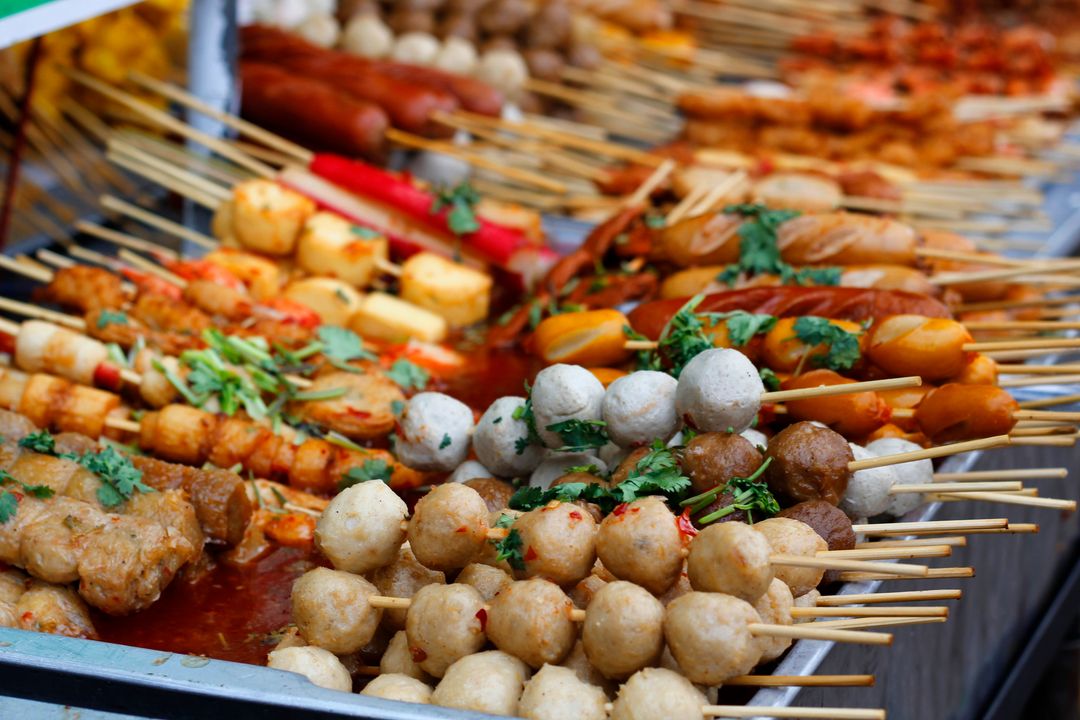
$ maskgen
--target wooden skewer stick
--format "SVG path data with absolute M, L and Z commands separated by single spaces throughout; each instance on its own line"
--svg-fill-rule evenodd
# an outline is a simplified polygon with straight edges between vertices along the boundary
M 943 499 L 958 500 L 978 500 L 1008 504 L 1062 510 L 1069 512 L 1075 512 L 1077 505 L 1076 501 L 1052 498 L 1033 497 L 991 492 L 962 493 L 961 494 L 947 493 L 940 494 Z
M 997 369 L 1000 375 L 1054 375 L 1061 374 L 1080 373 L 1080 363 L 1065 363 L 1061 364 L 1040 365 L 1018 364 L 998 364 Z
M 187 280 L 132 252 L 126 249 L 120 249 L 117 254 L 122 261 L 138 269 L 161 279 L 182 289 L 186 288 L 188 284 Z
M 1013 441 L 1008 435 L 995 436 L 934 447 L 921 450 L 882 456 L 855 461 L 848 463 L 848 468 L 851 472 L 924 459 L 931 459 L 976 450 L 993 448 L 1008 445 Z
M 843 582 L 859 582 L 879 580 L 901 580 L 910 579 L 910 577 L 893 573 L 857 572 L 839 572 L 839 580 Z M 972 567 L 958 567 L 956 568 L 931 568 L 925 579 L 954 579 L 974 577 L 975 573 Z
M 1061 330 L 1071 330 L 1080 329 L 1080 322 L 1066 321 L 965 321 L 964 326 L 970 331 L 1013 330 L 1048 331 Z
M 143 177 L 165 188 L 199 204 L 211 210 L 216 210 L 221 203 L 217 198 L 182 182 L 177 179 L 133 159 L 126 155 L 113 151 L 109 151 L 106 156 L 112 162 L 118 166 Z
M 937 544 L 933 545 L 880 547 L 866 547 L 842 550 L 823 551 L 816 554 L 821 557 L 845 558 L 867 560 L 898 559 L 908 559 L 930 557 L 946 557 L 951 555 L 952 550 L 949 545 Z
M 744 675 L 724 680 L 724 686 L 757 687 L 870 687 L 874 685 L 874 675 L 869 675 Z
M 939 590 L 929 590 L 839 595 L 829 596 L 821 596 L 817 602 L 817 607 L 834 607 L 849 604 L 900 602 L 931 601 L 958 599 L 962 597 L 962 591 L 958 589 L 941 589 Z
M 944 473 L 935 473 L 934 478 L 945 482 L 976 481 L 996 479 L 1028 479 L 1051 478 L 1064 478 L 1068 476 L 1068 469 L 1064 467 L 1057 468 L 1042 468 L 999 470 Z
M 949 285 L 1002 280 L 1018 278 L 1027 275 L 1041 273 L 1057 273 L 1080 270 L 1080 261 L 1059 261 L 1055 263 L 1031 263 L 1018 267 L 1012 267 L 999 270 L 942 273 L 928 277 L 930 282 L 936 285 Z
M 947 622 L 948 618 L 938 617 L 898 617 L 894 618 L 863 618 L 828 620 L 817 620 L 811 623 L 816 627 L 828 627 L 840 629 L 878 628 L 896 626 L 934 624 Z M 885 578 L 886 579 L 903 579 L 897 577 Z
M 500 174 L 520 183 L 540 188 L 558 194 L 564 194 L 568 192 L 567 186 L 546 176 L 526 170 L 509 166 L 501 162 L 477 153 L 467 151 L 448 142 L 431 140 L 389 127 L 385 132 L 387 139 L 400 145 L 447 155 L 456 158 L 476 167 Z
M 1036 400 L 1023 401 L 1018 403 L 1021 408 L 1032 409 L 1071 404 L 1080 402 L 1080 393 L 1074 394 L 1064 395 Z
M 675 170 L 676 164 L 673 160 L 668 159 L 663 161 L 645 181 L 630 195 L 625 200 L 622 204 L 623 207 L 631 207 L 646 203 L 651 195 L 668 177 Z
M 612 142 L 587 137 L 563 130 L 535 123 L 506 121 L 466 112 L 460 111 L 450 115 L 440 111 L 432 114 L 432 119 L 442 122 L 444 118 L 461 120 L 471 124 L 493 129 L 503 130 L 521 135 L 543 138 L 563 146 L 592 152 L 611 157 L 654 167 L 660 166 L 664 161 L 662 157 L 636 148 Z
M 232 195 L 231 190 L 208 179 L 204 176 L 176 165 L 120 139 L 111 139 L 108 148 L 110 153 L 122 155 L 173 178 L 182 183 L 216 199 L 219 203 L 230 199 Z
M 25 316 L 43 320 L 81 332 L 85 332 L 86 324 L 83 319 L 37 306 L 0 296 L 0 309 Z
M 690 190 L 668 214 L 665 221 L 666 225 L 673 225 L 689 214 L 692 208 L 696 206 L 708 193 L 709 189 L 707 185 L 703 183 L 699 183 L 691 188 Z
M 78 263 L 67 257 L 54 252 L 45 248 L 37 250 L 35 255 L 45 266 L 66 269 L 78 265 Z
M 220 244 L 212 238 L 136 205 L 110 195 L 103 195 L 100 199 L 101 204 L 105 209 L 123 214 L 147 225 L 171 234 L 182 239 L 188 240 L 204 248 L 212 250 L 217 248 Z
M 989 518 L 991 519 L 951 520 L 857 524 L 852 525 L 853 532 L 871 535 L 892 534 L 922 534 L 968 532 L 979 530 L 1009 528 L 1009 521 L 1005 518 Z
M 966 352 L 989 352 L 1019 350 L 1047 350 L 1065 348 L 1075 348 L 1080 347 L 1080 338 L 1041 338 L 1037 339 L 1012 340 L 965 343 L 961 348 Z
M 920 377 L 916 376 L 903 377 L 851 383 L 837 385 L 823 385 L 815 387 L 776 391 L 763 393 L 761 397 L 762 403 L 776 403 L 809 398 L 824 397 L 861 392 L 908 388 L 920 386 L 922 382 Z
M 855 560 L 833 557 L 809 557 L 798 555 L 775 554 L 770 556 L 770 561 L 776 565 L 795 567 L 874 572 L 885 572 L 912 577 L 927 577 L 929 568 L 921 565 L 908 565 L 896 563 L 884 563 Z
M 180 260 L 180 255 L 176 251 L 128 234 L 114 230 L 86 221 L 81 220 L 74 223 L 74 228 L 78 231 L 98 238 L 122 247 L 150 254 L 162 255 L 171 260 Z
M 1080 296 L 1067 295 L 1058 297 L 1023 300 L 988 301 L 984 302 L 961 304 L 955 308 L 955 312 L 959 313 L 989 311 L 1003 309 L 1013 309 L 1033 307 L 1042 307 L 1056 305 L 1065 305 L 1080 302 Z
M 862 541 L 855 544 L 856 549 L 881 547 L 886 548 L 899 548 L 943 545 L 955 547 L 963 547 L 967 545 L 967 540 L 965 536 L 932 536 L 924 538 L 914 538 L 894 540 L 878 540 Z
M 195 142 L 242 166 L 263 177 L 272 178 L 276 172 L 270 167 L 254 159 L 225 142 L 193 128 L 163 111 L 130 94 L 113 87 L 83 72 L 69 68 L 63 68 L 62 72 L 72 80 L 101 94 L 159 126 Z
M 1011 445 L 1024 446 L 1071 447 L 1076 445 L 1079 436 L 1075 435 L 1053 437 L 1048 436 L 1036 437 L 1020 437 L 1013 439 Z
M 0 254 L 0 268 L 2 268 L 37 281 L 43 283 L 51 282 L 53 276 L 51 272 L 45 272 L 22 263 L 6 255 Z
M 1021 490 L 1023 487 L 1021 482 L 1002 481 L 998 482 L 967 482 L 897 485 L 890 489 L 890 494 L 924 493 L 929 492 L 955 492 L 959 493 L 976 492 L 992 492 Z
M 155 79 L 137 71 L 131 71 L 128 78 L 138 85 L 193 109 L 204 115 L 238 131 L 243 135 L 289 156 L 305 165 L 309 164 L 314 157 L 314 153 L 263 128 L 231 114 L 219 110 L 177 86 Z
M 791 614 L 792 618 L 847 617 L 947 617 L 949 613 L 947 607 L 943 606 L 910 607 L 906 606 L 888 607 L 819 607 L 812 608 L 796 607 L 791 608 Z
M 968 531 L 968 534 L 1038 534 L 1040 525 L 1032 523 L 1010 523 L 1006 528 L 988 528 Z
M 18 335 L 19 328 L 19 324 L 4 318 L 0 317 L 0 333 L 2 333 L 13 337 Z

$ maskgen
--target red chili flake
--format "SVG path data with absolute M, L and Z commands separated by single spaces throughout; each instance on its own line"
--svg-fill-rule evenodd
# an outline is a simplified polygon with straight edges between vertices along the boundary
M 776 406 L 772 403 L 763 403 L 759 412 L 758 419 L 759 419 L 758 426 L 760 426 L 773 423 L 776 418 Z
M 529 546 L 524 554 L 523 559 L 528 562 L 538 559 L 538 555 L 532 546 Z
M 420 663 L 427 659 L 428 656 L 426 652 L 421 648 L 413 646 L 409 646 L 409 650 L 412 660 L 416 663 Z
M 698 535 L 698 530 L 694 527 L 690 518 L 690 508 L 686 508 L 676 519 L 676 524 L 679 531 L 683 538 L 684 543 L 690 539 Z
M 569 517 L 574 520 L 582 520 L 582 514 L 578 511 L 574 510 L 569 513 Z
M 0 352 L 13 355 L 15 352 L 15 337 L 7 334 L 0 334 Z
M 482 608 L 477 611 L 476 616 L 480 623 L 481 629 L 482 632 L 486 632 L 486 627 L 488 616 L 486 609 Z
M 626 511 L 627 505 L 626 503 L 621 503 L 614 508 L 611 515 L 619 516 L 623 515 Z
M 33 619 L 34 615 L 32 611 L 25 611 L 21 616 L 21 621 L 28 623 Z
M 458 533 L 466 533 L 468 530 L 467 526 L 463 525 L 459 527 L 453 532 Z

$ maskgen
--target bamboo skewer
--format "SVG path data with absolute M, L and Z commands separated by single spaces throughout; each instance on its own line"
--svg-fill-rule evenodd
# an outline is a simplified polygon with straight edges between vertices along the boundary
M 929 590 L 836 595 L 832 596 L 821 596 L 817 602 L 818 607 L 833 607 L 851 604 L 897 602 L 932 601 L 958 599 L 962 598 L 962 591 L 958 589 L 942 589 L 940 590 Z
M 113 87 L 83 72 L 69 68 L 63 68 L 64 74 L 77 83 L 93 90 L 141 116 L 152 123 L 191 140 L 244 167 L 259 175 L 269 178 L 275 175 L 274 169 L 262 163 L 222 141 L 198 130 L 130 94 Z
M 934 624 L 945 623 L 949 619 L 942 617 L 899 617 L 887 618 L 861 618 L 826 620 L 817 620 L 809 623 L 816 627 L 829 627 L 839 629 L 859 629 L 880 628 L 900 626 Z M 885 578 L 889 579 L 901 579 L 899 578 Z
M 132 159 L 129 156 L 110 150 L 107 154 L 108 159 L 115 164 L 138 175 L 142 176 L 169 190 L 177 193 L 211 210 L 216 210 L 220 204 L 219 199 L 178 180 L 143 163 Z
M 180 260 L 180 255 L 175 251 L 131 235 L 100 226 L 90 222 L 80 220 L 74 224 L 74 228 L 82 233 L 99 238 L 128 249 L 163 256 L 170 260 Z
M 154 228 L 192 242 L 207 249 L 214 249 L 218 248 L 218 242 L 212 238 L 189 228 L 179 223 L 174 222 L 154 213 L 110 195 L 104 195 L 100 200 L 102 206 L 108 210 L 120 213 Z
M 912 607 L 903 606 L 891 607 L 824 607 L 820 606 L 812 608 L 796 607 L 791 608 L 791 617 L 796 618 L 875 617 L 948 617 L 948 607 L 940 606 Z
M 80 318 L 14 300 L 4 297 L 0 297 L 0 309 L 18 314 L 37 318 L 81 332 L 85 332 L 87 328 L 85 321 Z
M 838 579 L 843 582 L 859 582 L 879 580 L 910 580 L 908 576 L 892 573 L 856 572 L 839 572 Z M 975 573 L 972 567 L 957 567 L 955 568 L 930 568 L 926 579 L 957 579 L 974 577 Z
M 1006 434 L 934 447 L 921 450 L 869 458 L 848 463 L 849 470 L 853 472 L 860 470 L 880 467 L 923 459 L 931 459 L 969 451 L 1005 446 L 1010 444 L 1011 438 Z
M 1021 408 L 1031 409 L 1056 406 L 1080 402 L 1080 393 L 1075 394 L 1065 395 L 1035 400 L 1023 401 L 1019 403 Z
M 1009 528 L 1009 521 L 1005 518 L 991 518 L 989 519 L 928 521 L 857 524 L 852 526 L 853 532 L 870 535 L 893 534 L 922 534 L 968 532 L 979 530 Z
M 998 479 L 1022 479 L 1057 478 L 1064 478 L 1068 476 L 1068 468 L 1039 468 L 979 471 L 944 473 L 935 473 L 934 478 L 945 482 L 976 481 Z
M 874 685 L 874 675 L 744 675 L 724 680 L 724 686 L 753 687 L 869 687 Z
M 907 545 L 901 546 L 865 547 L 843 550 L 834 550 L 818 552 L 818 556 L 824 556 L 834 558 L 844 558 L 868 560 L 897 559 L 908 559 L 932 557 L 946 557 L 951 555 L 952 550 L 949 545 L 936 544 L 936 545 L 913 546 Z
M 855 549 L 882 547 L 887 548 L 901 548 L 943 545 L 954 547 L 963 547 L 967 545 L 967 540 L 965 536 L 933 536 L 922 538 L 913 538 L 893 540 L 875 540 L 856 542 Z
M 972 493 L 964 493 L 959 495 L 951 493 L 941 493 L 939 498 L 950 500 L 978 500 L 1024 506 L 1061 510 L 1069 512 L 1075 512 L 1077 505 L 1076 501 L 1052 498 L 1031 497 L 1004 493 L 990 492 L 976 492 Z
M 131 71 L 128 76 L 131 81 L 142 87 L 195 110 L 201 114 L 238 131 L 243 135 L 289 156 L 294 160 L 307 166 L 315 155 L 306 149 L 258 126 L 228 113 L 223 112 L 213 107 L 177 86 L 155 79 L 137 71 Z

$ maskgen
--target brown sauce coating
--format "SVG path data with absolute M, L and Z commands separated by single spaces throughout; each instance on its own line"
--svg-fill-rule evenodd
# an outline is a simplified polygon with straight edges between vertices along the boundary
M 766 457 L 773 460 L 765 474 L 769 487 L 781 505 L 793 505 L 804 501 L 822 499 L 836 506 L 846 490 L 851 475 L 847 464 L 855 460 L 846 440 L 834 431 L 804 421 L 789 426 L 774 437 L 767 448 Z
M 854 548 L 856 541 L 851 522 L 847 515 L 837 507 L 823 500 L 811 500 L 794 505 L 781 511 L 778 516 L 797 520 L 809 526 L 828 543 L 828 550 L 845 550 Z
M 763 461 L 761 453 L 754 447 L 752 443 L 739 434 L 711 432 L 698 435 L 689 442 L 681 455 L 680 464 L 683 470 L 690 478 L 695 492 L 705 492 L 719 485 L 726 484 L 732 477 L 749 477 L 759 468 Z

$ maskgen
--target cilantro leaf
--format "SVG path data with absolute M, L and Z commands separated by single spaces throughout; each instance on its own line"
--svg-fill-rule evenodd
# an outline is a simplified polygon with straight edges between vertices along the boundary
M 155 490 L 142 482 L 143 472 L 134 467 L 129 458 L 116 451 L 111 445 L 95 453 L 87 452 L 78 460 L 81 465 L 98 476 L 103 484 L 98 490 L 98 498 L 105 507 L 112 507 L 120 504 L 125 500 L 130 499 L 134 492 L 154 492 Z
M 799 285 L 836 286 L 840 284 L 843 270 L 839 267 L 809 267 L 798 270 L 793 277 L 794 281 Z
M 776 317 L 766 314 L 755 314 L 739 310 L 726 313 L 710 313 L 706 316 L 715 323 L 723 321 L 727 329 L 728 335 L 733 347 L 743 347 L 756 335 L 766 333 L 774 327 L 777 321 Z
M 99 314 L 96 323 L 97 329 L 103 329 L 111 324 L 127 325 L 129 321 L 127 314 L 121 311 L 103 310 Z
M 42 454 L 55 455 L 55 441 L 52 435 L 43 429 L 29 434 L 18 441 L 18 446 Z
M 448 447 L 452 444 L 452 440 L 448 433 L 444 433 L 439 445 L 438 449 L 442 450 Z
M 717 275 L 717 281 L 732 286 L 744 274 L 751 277 L 762 274 L 778 275 L 783 284 L 813 285 L 839 285 L 841 270 L 833 267 L 796 269 L 782 259 L 777 242 L 777 231 L 782 224 L 800 215 L 799 211 L 787 210 L 770 210 L 763 205 L 753 204 L 731 205 L 724 209 L 725 213 L 741 215 L 747 219 L 738 229 L 740 240 L 740 260 Z
M 371 360 L 376 359 L 374 355 L 364 349 L 362 339 L 354 332 L 346 328 L 330 325 L 320 325 L 317 331 L 318 336 L 323 345 L 322 351 L 324 356 L 330 360 L 345 363 L 351 360 L 360 359 Z
M 605 512 L 609 512 L 617 503 L 615 497 L 602 485 L 598 483 L 575 482 L 555 485 L 546 490 L 531 486 L 524 486 L 516 491 L 508 502 L 508 507 L 518 510 L 527 511 L 542 507 L 553 501 L 568 503 L 580 500 L 596 504 Z
M 480 196 L 468 182 L 463 182 L 451 188 L 444 188 L 439 190 L 430 210 L 431 214 L 436 214 L 444 209 L 449 208 L 446 219 L 449 229 L 456 235 L 460 236 L 475 232 L 480 226 L 475 214 L 475 209 L 480 200 Z
M 688 363 L 699 354 L 714 347 L 715 337 L 711 334 L 706 333 L 702 320 L 695 312 L 696 307 L 703 301 L 704 295 L 700 294 L 691 298 L 672 317 L 665 326 L 660 336 L 658 347 L 670 365 L 670 374 L 677 378 Z
M 622 503 L 631 502 L 642 496 L 660 494 L 672 496 L 682 492 L 690 486 L 690 479 L 683 475 L 672 451 L 666 447 L 662 441 L 656 439 L 648 453 L 639 460 L 626 479 L 610 490 L 617 501 Z
M 518 438 L 515 442 L 515 450 L 517 455 L 521 455 L 531 445 L 541 445 L 542 443 L 538 434 L 535 419 L 532 408 L 531 395 L 531 391 L 527 382 L 525 383 L 526 399 L 524 404 L 515 408 L 511 418 L 522 421 L 526 424 L 527 432 L 526 438 Z
M 511 527 L 516 519 L 513 516 L 502 513 L 494 524 L 494 527 L 503 529 Z
M 563 452 L 581 452 L 589 449 L 601 447 L 609 442 L 609 438 L 605 429 L 606 423 L 601 420 L 590 420 L 570 419 L 546 426 L 546 429 L 559 435 L 564 445 L 558 449 Z
M 339 482 L 339 490 L 343 490 L 356 484 L 373 480 L 381 480 L 389 485 L 392 475 L 392 469 L 387 461 L 382 459 L 371 459 L 366 461 L 360 466 L 350 468 Z
M 847 331 L 825 318 L 813 316 L 798 317 L 794 324 L 795 337 L 812 348 L 823 344 L 826 348 L 826 354 L 817 353 L 807 358 L 816 366 L 836 370 L 849 369 L 857 363 L 861 356 L 859 341 L 860 334 Z
M 546 504 L 545 495 L 546 491 L 540 487 L 528 485 L 524 485 L 517 489 L 508 501 L 507 506 L 512 509 L 527 511 Z
M 774 371 L 769 368 L 761 368 L 759 371 L 759 375 L 767 391 L 775 391 L 781 389 L 781 384 Z
M 351 225 L 350 230 L 351 234 L 355 235 L 363 239 L 377 239 L 382 237 L 382 233 L 368 227 L 359 225 Z
M 397 359 L 385 374 L 404 390 L 414 389 L 423 390 L 428 384 L 430 376 L 426 370 L 406 359 Z
M 17 513 L 18 507 L 18 501 L 15 495 L 11 491 L 6 488 L 0 488 L 0 524 L 6 524 Z
M 602 476 L 602 472 L 599 467 L 594 464 L 587 465 L 572 466 L 565 469 L 566 474 L 582 473 L 595 475 L 598 476 Z
M 520 571 L 525 570 L 525 563 L 523 553 L 523 542 L 519 533 L 516 529 L 510 529 L 508 534 L 504 539 L 493 542 L 497 551 L 496 560 L 498 562 L 506 561 L 513 569 Z

